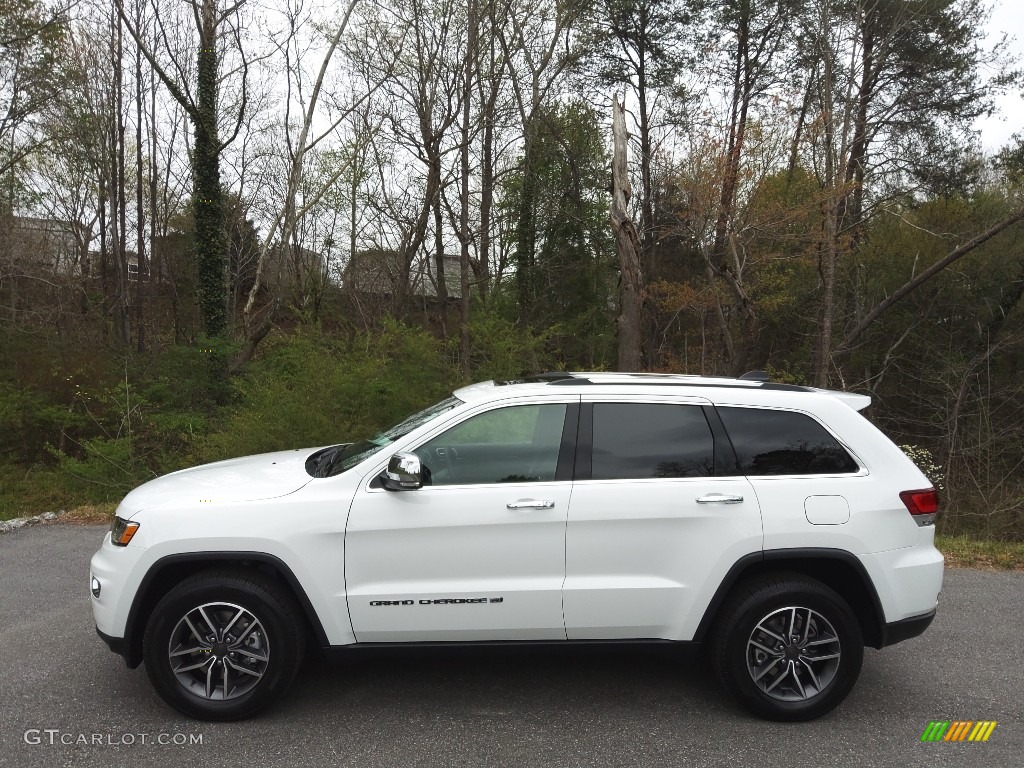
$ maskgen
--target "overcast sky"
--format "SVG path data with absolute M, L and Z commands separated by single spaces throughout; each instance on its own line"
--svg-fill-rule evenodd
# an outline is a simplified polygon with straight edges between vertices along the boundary
M 1007 143 L 1013 133 L 1018 132 L 1024 133 L 1024 99 L 1019 91 L 1012 91 L 996 102 L 1000 112 L 989 119 L 978 121 L 976 127 L 980 131 L 983 148 L 988 151 L 995 151 Z M 1020 0 L 997 0 L 989 28 L 990 43 L 995 42 L 1004 31 L 1016 40 L 1011 43 L 1011 48 L 1021 60 L 1017 66 L 1024 66 L 1024 7 Z

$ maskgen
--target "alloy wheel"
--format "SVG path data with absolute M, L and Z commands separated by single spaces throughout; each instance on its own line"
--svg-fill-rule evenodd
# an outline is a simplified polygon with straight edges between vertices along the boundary
M 763 693 L 778 701 L 795 702 L 810 699 L 827 689 L 835 677 L 840 664 L 842 650 L 838 634 L 833 626 L 821 613 L 805 607 L 786 607 L 774 611 L 764 617 L 756 624 L 747 641 L 746 658 L 747 669 L 753 681 Z
M 187 612 L 179 621 L 171 633 L 168 649 L 168 654 L 171 670 L 183 688 L 192 694 L 207 700 L 229 700 L 242 696 L 252 690 L 265 675 L 270 659 L 270 645 L 267 633 L 261 622 L 248 610 L 241 606 L 223 602 L 213 602 L 198 606 Z

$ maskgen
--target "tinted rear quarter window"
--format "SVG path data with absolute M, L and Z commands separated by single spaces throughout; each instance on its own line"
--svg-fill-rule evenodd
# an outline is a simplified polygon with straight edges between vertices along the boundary
M 701 408 L 687 405 L 631 403 L 595 403 L 593 411 L 593 442 L 592 479 L 627 479 L 701 477 L 714 475 L 714 449 L 712 433 Z
M 840 443 L 817 422 L 805 414 L 787 411 L 736 407 L 719 407 L 718 411 L 730 437 L 738 459 L 740 473 L 749 476 L 830 474 L 854 473 L 858 471 L 858 465 Z

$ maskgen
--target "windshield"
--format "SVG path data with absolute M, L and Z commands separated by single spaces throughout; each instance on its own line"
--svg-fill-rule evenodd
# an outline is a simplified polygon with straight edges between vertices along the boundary
M 428 422 L 437 416 L 463 403 L 458 398 L 452 396 L 408 417 L 399 423 L 379 433 L 372 438 L 348 444 L 333 446 L 319 451 L 307 460 L 307 470 L 315 477 L 327 477 L 337 475 L 353 467 L 380 449 L 387 446 Z

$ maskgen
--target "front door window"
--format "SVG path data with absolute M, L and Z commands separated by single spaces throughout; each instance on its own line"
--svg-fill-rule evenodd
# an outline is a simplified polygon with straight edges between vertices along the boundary
M 509 483 L 547 482 L 555 480 L 566 412 L 566 404 L 533 404 L 496 409 L 475 416 L 444 432 L 416 450 L 425 468 L 429 483 L 434 486 Z

